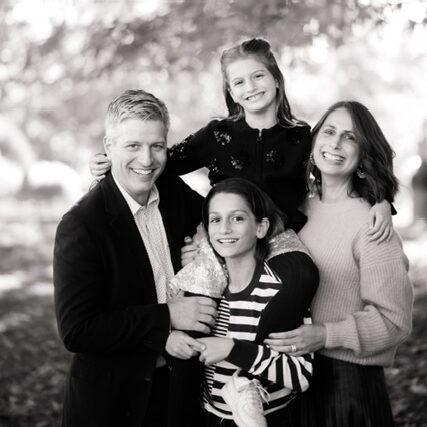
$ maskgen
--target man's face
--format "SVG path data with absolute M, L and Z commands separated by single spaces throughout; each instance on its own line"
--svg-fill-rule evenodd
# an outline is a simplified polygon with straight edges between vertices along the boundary
M 157 120 L 148 120 L 128 119 L 116 125 L 112 130 L 110 136 L 106 138 L 104 144 L 106 153 L 112 164 L 112 172 L 119 183 L 133 199 L 137 201 L 140 205 L 145 205 L 151 190 L 156 180 L 165 168 L 167 157 L 167 152 L 166 129 L 163 123 Z

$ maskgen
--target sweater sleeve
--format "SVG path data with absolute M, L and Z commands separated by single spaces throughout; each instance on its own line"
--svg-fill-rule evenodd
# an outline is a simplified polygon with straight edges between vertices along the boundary
M 368 357 L 399 344 L 410 334 L 411 327 L 413 295 L 412 286 L 408 276 L 408 260 L 403 252 L 400 240 L 395 232 L 390 242 L 384 242 L 378 245 L 374 242 L 369 242 L 367 224 L 358 233 L 353 243 L 353 255 L 359 267 L 360 275 L 360 294 L 362 305 L 361 309 L 349 315 L 341 321 L 325 323 L 327 335 L 325 348 L 346 348 L 352 350 L 358 357 Z
M 168 167 L 174 174 L 181 175 L 192 172 L 208 165 L 211 160 L 210 147 L 211 146 L 210 142 L 213 137 L 213 127 L 216 121 L 213 121 L 193 134 L 191 134 L 181 142 L 174 145 L 168 149 Z

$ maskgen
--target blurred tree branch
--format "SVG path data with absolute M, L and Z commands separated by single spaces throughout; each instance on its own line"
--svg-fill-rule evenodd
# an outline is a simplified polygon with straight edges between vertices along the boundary
M 171 79 L 184 72 L 197 75 L 209 69 L 222 49 L 248 37 L 265 36 L 277 52 L 286 47 L 292 53 L 293 49 L 309 46 L 317 39 L 325 38 L 331 47 L 341 46 L 353 37 L 362 24 L 365 32 L 379 28 L 387 21 L 387 15 L 402 7 L 402 1 L 381 2 L 330 0 L 188 0 L 170 1 L 162 0 L 140 1 L 128 0 L 107 2 L 98 0 L 3 0 L 0 6 L 0 21 L 4 23 L 0 28 L 0 114 L 6 114 L 24 127 L 23 131 L 32 139 L 43 156 L 60 156 L 64 151 L 62 145 L 59 151 L 47 143 L 53 134 L 74 128 L 78 139 L 96 140 L 99 136 L 92 125 L 97 104 L 109 99 L 109 91 L 101 91 L 112 82 L 125 87 L 134 75 L 139 81 L 149 74 Z M 408 31 L 414 31 L 417 25 L 427 25 L 426 16 L 417 23 L 407 20 Z M 56 8 L 55 14 L 48 8 Z

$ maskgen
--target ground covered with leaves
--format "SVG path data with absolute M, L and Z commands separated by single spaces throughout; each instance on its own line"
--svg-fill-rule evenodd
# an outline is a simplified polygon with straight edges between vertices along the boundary
M 38 232 L 34 231 L 33 226 L 9 223 L 6 228 L 0 226 L 0 427 L 53 427 L 59 425 L 61 409 L 63 383 L 70 356 L 63 348 L 58 338 L 54 317 L 51 264 L 54 224 L 38 224 Z M 420 283 L 427 270 L 418 265 L 416 281 L 417 293 L 414 310 L 414 326 L 412 336 L 399 348 L 394 366 L 386 370 L 390 393 L 397 426 L 427 426 L 427 344 L 426 340 L 427 310 L 427 283 Z

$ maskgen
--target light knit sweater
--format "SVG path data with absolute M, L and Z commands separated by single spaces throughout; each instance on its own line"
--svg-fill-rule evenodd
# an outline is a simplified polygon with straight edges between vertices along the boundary
M 363 365 L 388 366 L 392 364 L 397 345 L 407 337 L 411 330 L 413 293 L 408 274 L 408 260 L 403 252 L 401 242 L 396 232 L 390 241 L 379 244 L 369 241 L 367 233 L 369 227 L 368 220 L 369 204 L 360 198 L 349 199 L 335 203 L 322 203 L 316 195 L 306 202 L 305 211 L 309 220 L 298 235 L 308 248 L 319 270 L 320 283 L 312 304 L 313 323 L 324 324 L 326 328 L 326 345 L 319 353 L 329 357 Z

